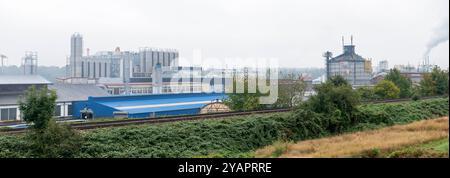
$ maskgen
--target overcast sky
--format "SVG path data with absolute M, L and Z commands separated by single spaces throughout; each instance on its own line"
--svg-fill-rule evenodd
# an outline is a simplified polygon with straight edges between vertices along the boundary
M 322 53 L 328 50 L 337 55 L 342 52 L 341 36 L 346 36 L 347 41 L 353 33 L 357 52 L 364 57 L 371 58 L 376 62 L 384 59 L 389 60 L 391 67 L 395 64 L 418 64 L 436 28 L 444 24 L 447 41 L 439 45 L 431 52 L 431 62 L 447 68 L 449 64 L 448 21 L 448 0 L 135 0 L 125 1 L 103 0 L 0 0 L 0 53 L 9 57 L 8 64 L 19 64 L 25 51 L 38 51 L 40 65 L 65 65 L 65 58 L 69 55 L 71 34 L 78 31 L 84 36 L 85 48 L 90 48 L 92 53 L 97 51 L 112 50 L 118 45 L 123 50 L 137 51 L 141 47 L 175 48 L 179 50 L 182 57 L 191 58 L 193 49 L 201 49 L 204 57 L 226 58 L 231 57 L 265 57 L 278 58 L 282 67 L 324 67 Z

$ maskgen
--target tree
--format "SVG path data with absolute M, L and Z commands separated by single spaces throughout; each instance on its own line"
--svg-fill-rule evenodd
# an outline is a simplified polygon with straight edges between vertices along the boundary
M 365 87 L 361 87 L 357 89 L 357 92 L 361 99 L 364 100 L 368 101 L 371 100 L 377 99 L 376 94 L 375 96 L 375 92 L 373 88 Z
M 400 89 L 392 82 L 388 80 L 382 80 L 374 87 L 374 91 L 376 95 L 380 98 L 385 99 L 394 99 L 399 97 L 400 93 Z
M 292 107 L 298 105 L 298 103 L 302 101 L 306 87 L 306 83 L 302 80 L 300 79 L 302 75 L 296 75 L 292 73 L 287 75 L 286 78 L 290 82 L 283 84 L 279 84 L 278 87 L 278 99 L 276 103 L 275 102 L 276 107 L 284 108 L 287 107 Z
M 33 124 L 31 127 L 38 130 L 45 129 L 47 126 L 49 121 L 52 117 L 54 113 L 55 108 L 55 104 L 57 97 L 56 92 L 48 89 L 47 87 L 43 87 L 38 90 L 33 84 L 27 91 L 25 95 L 19 102 L 19 110 L 20 108 L 22 118 L 29 124 Z
M 448 94 L 449 84 L 449 75 L 448 71 L 442 70 L 437 66 L 435 66 L 432 71 L 431 73 L 431 77 L 435 84 L 436 92 L 437 95 L 441 95 Z
M 313 96 L 306 102 L 302 105 L 301 109 L 309 110 L 315 113 L 321 114 L 328 118 L 332 118 L 328 124 L 327 129 L 334 132 L 344 129 L 348 126 L 355 123 L 357 118 L 355 115 L 358 112 L 357 107 L 360 103 L 359 95 L 353 90 L 351 85 L 344 79 L 340 76 L 336 76 L 329 79 L 326 83 L 318 85 L 314 88 L 317 94 Z
M 329 79 L 326 83 L 316 86 L 315 90 L 317 94 L 309 99 L 314 111 L 320 113 L 330 113 L 337 109 L 338 109 L 345 113 L 350 113 L 354 111 L 356 107 L 359 103 L 359 98 L 358 93 L 354 92 L 350 84 L 340 76 L 336 76 Z
M 35 86 L 31 86 L 27 91 L 24 97 L 19 102 L 19 107 L 22 113 L 22 117 L 27 123 L 31 125 L 31 129 L 26 136 L 27 140 L 30 144 L 30 150 L 35 157 L 73 157 L 77 152 L 81 144 L 81 137 L 68 126 L 62 126 L 56 123 L 56 121 L 52 118 L 55 107 L 55 102 L 57 98 L 56 92 L 48 89 L 47 87 L 43 87 L 37 90 Z
M 337 86 L 349 86 L 351 87 L 347 80 L 343 77 L 339 75 L 335 76 L 334 76 L 329 79 L 329 81 L 332 85 Z
M 402 76 L 399 70 L 397 69 L 391 69 L 389 73 L 385 76 L 385 80 L 388 80 L 394 83 L 400 90 L 399 98 L 406 98 L 411 96 L 412 92 L 412 82 L 409 78 Z
M 448 94 L 449 84 L 448 71 L 442 70 L 437 66 L 435 66 L 432 70 L 432 72 L 428 74 L 424 74 L 423 78 L 420 83 L 420 90 L 422 95 L 426 96 L 439 95 L 443 95 Z
M 264 95 L 259 92 L 258 88 L 256 88 L 256 93 L 250 93 L 249 90 L 248 78 L 245 78 L 241 81 L 236 80 L 238 79 L 233 79 L 233 92 L 229 94 L 228 93 L 228 97 L 224 102 L 225 104 L 230 107 L 231 110 L 239 111 L 243 111 L 256 110 L 262 109 L 266 106 L 259 104 L 259 97 L 263 96 Z M 244 92 L 242 93 L 237 93 L 236 91 L 236 87 L 238 82 L 243 82 L 240 84 L 244 86 Z
M 436 94 L 436 89 L 435 85 L 436 85 L 431 76 L 431 74 L 427 73 L 425 74 L 423 74 L 423 78 L 420 82 L 420 92 L 422 96 L 431 96 Z

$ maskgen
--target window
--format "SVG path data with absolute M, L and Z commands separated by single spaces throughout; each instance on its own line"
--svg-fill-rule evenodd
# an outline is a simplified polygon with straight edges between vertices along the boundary
M 88 66 L 87 71 L 87 78 L 90 78 L 91 76 L 91 66 L 90 62 L 87 62 L 87 68 Z
M 0 109 L 0 121 L 6 121 L 10 120 L 10 121 L 18 119 L 17 118 L 17 108 L 3 108 L 5 109 Z
M 96 78 L 96 62 L 93 62 L 93 78 Z
M 61 105 L 57 105 L 55 108 L 54 116 L 61 116 Z
M 0 112 L 0 120 L 2 121 L 6 121 L 10 118 L 8 116 L 9 112 L 9 109 L 1 109 Z
M 73 114 L 72 108 L 73 110 L 73 108 L 71 104 L 69 104 L 67 108 L 68 112 L 68 116 L 72 116 Z
M 104 77 L 108 77 L 107 74 L 107 63 L 105 63 L 104 66 Z
M 82 60 L 81 65 L 81 77 L 84 78 L 84 63 Z
M 99 77 L 102 77 L 102 66 L 100 62 L 98 66 L 99 66 Z
M 17 109 L 15 108 L 10 108 L 9 111 L 9 120 L 16 120 L 17 118 Z

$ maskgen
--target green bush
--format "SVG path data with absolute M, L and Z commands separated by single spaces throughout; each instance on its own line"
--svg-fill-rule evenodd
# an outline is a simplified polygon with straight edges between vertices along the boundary
M 38 157 L 51 158 L 64 157 L 62 158 L 73 157 L 78 152 L 81 145 L 81 138 L 78 133 L 72 130 L 69 126 L 56 124 L 56 121 L 50 120 L 48 124 L 46 129 L 39 129 L 41 130 L 33 129 L 27 132 L 25 139 L 29 142 L 29 151 L 32 157 Z

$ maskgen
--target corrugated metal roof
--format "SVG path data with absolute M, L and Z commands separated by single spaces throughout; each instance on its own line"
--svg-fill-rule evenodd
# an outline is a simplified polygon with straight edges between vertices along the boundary
M 125 111 L 130 114 L 141 113 L 148 113 L 166 111 L 172 111 L 190 109 L 197 108 L 201 108 L 206 105 L 214 102 L 218 99 L 222 100 L 228 97 L 224 94 L 220 93 L 213 93 L 209 94 L 203 93 L 199 93 L 197 94 L 180 94 L 158 95 L 136 96 L 129 97 L 125 96 L 121 97 L 95 98 L 91 98 L 99 104 L 113 108 L 121 111 Z M 94 100 L 99 99 L 96 101 Z
M 330 60 L 330 62 L 334 62 L 347 61 L 365 61 L 365 59 L 359 55 L 357 54 L 342 54 L 340 55 L 335 57 Z
M 52 83 L 43 77 L 38 75 L 0 75 L 0 85 L 6 85 L 25 84 L 50 84 Z
M 104 96 L 109 96 L 111 95 L 104 90 L 92 84 L 55 84 L 53 85 L 49 85 L 48 89 L 51 89 L 56 90 L 58 97 L 57 101 L 61 102 L 64 101 L 84 101 L 89 99 L 87 98 L 91 96 L 95 97 Z

